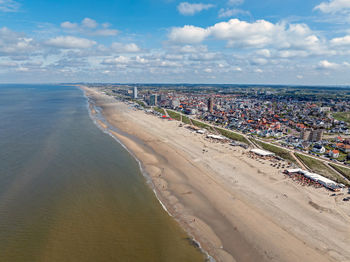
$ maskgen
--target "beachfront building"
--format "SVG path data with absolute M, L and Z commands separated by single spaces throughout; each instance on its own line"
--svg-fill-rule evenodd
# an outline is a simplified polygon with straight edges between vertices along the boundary
M 289 169 L 291 170 L 286 170 L 286 173 L 289 175 L 298 174 L 302 175 L 306 178 L 318 183 L 323 186 L 331 190 L 335 191 L 339 191 L 341 187 L 340 188 L 339 184 L 329 179 L 318 174 L 312 173 L 311 172 L 300 169 Z
M 154 94 L 150 96 L 150 106 L 155 106 L 159 103 L 157 103 L 157 97 L 158 99 L 157 94 Z
M 266 158 L 275 156 L 275 154 L 271 152 L 264 150 L 256 148 L 252 149 L 249 151 L 261 157 Z
M 138 97 L 138 91 L 136 85 L 133 89 L 133 99 L 137 99 Z

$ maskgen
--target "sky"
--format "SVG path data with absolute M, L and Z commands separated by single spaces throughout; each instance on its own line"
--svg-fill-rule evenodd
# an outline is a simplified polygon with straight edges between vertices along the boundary
M 350 85 L 350 0 L 195 0 L 102 0 L 0 0 L 0 83 L 42 83 L 75 82 L 142 83 L 195 83 L 250 84 L 325 85 Z

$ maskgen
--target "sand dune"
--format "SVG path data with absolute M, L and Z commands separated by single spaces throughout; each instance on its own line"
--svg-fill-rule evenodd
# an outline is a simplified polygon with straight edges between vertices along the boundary
M 201 135 L 179 126 L 179 122 L 163 120 L 143 112 L 134 110 L 125 104 L 103 94 L 92 88 L 84 88 L 86 95 L 94 101 L 96 105 L 102 108 L 103 115 L 110 125 L 120 130 L 111 132 L 142 162 L 143 167 L 151 177 L 158 196 L 172 215 L 195 239 L 199 240 L 204 249 L 218 261 L 341 261 L 350 261 L 350 205 L 339 198 L 332 198 L 327 190 L 299 186 L 283 175 L 280 169 L 270 166 L 271 162 L 249 158 L 247 150 L 209 141 Z M 103 128 L 109 127 L 102 124 Z

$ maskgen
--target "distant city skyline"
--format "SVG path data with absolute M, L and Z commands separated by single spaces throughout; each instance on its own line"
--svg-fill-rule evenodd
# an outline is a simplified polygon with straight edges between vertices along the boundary
M 209 83 L 232 84 L 281 84 L 304 85 L 350 85 L 350 0 L 312 0 L 308 1 L 292 0 L 279 1 L 275 0 L 260 1 L 256 0 L 204 0 L 188 1 L 168 0 L 100 1 L 84 0 L 68 1 L 38 0 L 34 1 L 14 0 L 0 0 L 0 83 L 101 82 L 134 83 Z

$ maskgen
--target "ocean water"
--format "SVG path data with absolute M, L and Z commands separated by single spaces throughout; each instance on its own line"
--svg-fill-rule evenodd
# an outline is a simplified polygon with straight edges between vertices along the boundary
M 79 88 L 51 85 L 0 85 L 0 262 L 51 262 L 60 261 L 64 262 L 143 261 L 204 261 L 203 254 L 189 242 L 187 235 L 163 209 L 142 175 L 137 162 L 126 150 L 111 137 L 100 130 L 89 117 L 86 100 Z

